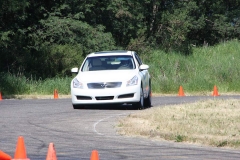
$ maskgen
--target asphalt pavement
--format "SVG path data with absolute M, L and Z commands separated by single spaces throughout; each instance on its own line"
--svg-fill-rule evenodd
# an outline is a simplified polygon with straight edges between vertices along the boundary
M 161 160 L 180 159 L 203 160 L 201 159 L 235 160 L 240 159 L 240 151 L 231 149 L 218 148 L 195 145 L 164 141 L 155 141 L 148 139 L 137 137 L 128 137 L 117 134 L 118 119 L 122 118 L 132 113 L 137 112 L 136 110 L 128 110 L 124 108 L 113 106 L 105 108 L 94 108 L 75 110 L 72 107 L 70 97 L 63 99 L 45 99 L 5 100 L 0 101 L 0 149 L 13 157 L 15 152 L 17 140 L 20 135 L 24 137 L 28 158 L 32 160 L 39 160 L 46 159 L 49 144 L 54 143 L 58 160 L 89 160 L 92 151 L 97 150 L 101 160 L 119 160 L 123 159 L 134 160 Z M 210 99 L 221 99 L 230 98 L 239 99 L 240 96 L 235 95 L 233 96 L 187 96 L 183 97 L 173 96 L 167 96 L 153 97 L 152 101 L 153 107 L 157 107 L 166 106 L 171 104 L 190 103 L 201 100 Z

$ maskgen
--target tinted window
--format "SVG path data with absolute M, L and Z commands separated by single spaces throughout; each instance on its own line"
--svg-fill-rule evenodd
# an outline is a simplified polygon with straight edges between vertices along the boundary
M 139 65 L 139 67 L 142 63 L 142 62 L 140 58 L 136 53 L 135 56 L 135 57 Z
M 83 67 L 82 67 L 81 71 L 90 71 L 107 70 L 123 70 L 134 69 L 136 68 L 132 56 L 101 56 L 97 57 L 88 57 L 84 63 Z

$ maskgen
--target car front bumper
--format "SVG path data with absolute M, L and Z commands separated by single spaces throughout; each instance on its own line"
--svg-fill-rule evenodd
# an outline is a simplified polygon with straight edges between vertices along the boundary
M 71 88 L 71 90 L 72 104 L 76 105 L 77 104 L 84 105 L 101 104 L 105 104 L 124 103 L 130 103 L 139 102 L 140 98 L 140 88 L 137 84 L 136 86 L 132 86 L 121 88 L 93 89 L 87 89 Z

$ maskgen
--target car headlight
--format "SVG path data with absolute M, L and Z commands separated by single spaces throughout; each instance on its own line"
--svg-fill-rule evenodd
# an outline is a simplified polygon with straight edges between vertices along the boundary
M 139 84 L 138 83 L 138 77 L 136 76 L 134 76 L 131 80 L 127 81 L 127 85 L 125 86 L 131 86 Z
M 73 88 L 78 88 L 83 89 L 83 84 L 77 80 L 77 79 L 76 77 L 73 81 Z

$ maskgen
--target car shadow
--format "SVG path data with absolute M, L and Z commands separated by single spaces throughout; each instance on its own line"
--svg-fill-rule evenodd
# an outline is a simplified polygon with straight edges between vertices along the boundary
M 79 107 L 78 109 L 87 109 L 92 110 L 90 109 L 101 110 L 139 110 L 137 109 L 130 104 L 102 104 L 100 105 L 88 105 Z

